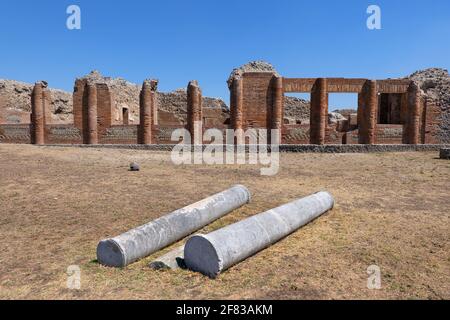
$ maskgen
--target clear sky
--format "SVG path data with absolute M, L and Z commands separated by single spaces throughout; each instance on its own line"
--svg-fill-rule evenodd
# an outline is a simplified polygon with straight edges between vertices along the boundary
M 344 0 L 336 1 L 270 0 L 226 0 L 147 1 L 141 0 L 55 0 L 25 1 L 1 0 L 0 5 L 0 78 L 31 82 L 42 79 L 48 81 L 50 86 L 72 91 L 74 79 L 96 68 L 106 76 L 121 77 L 139 84 L 146 78 L 159 78 L 161 91 L 167 91 L 186 86 L 189 80 L 197 78 L 206 96 L 220 97 L 229 102 L 229 93 L 225 82 L 231 70 L 251 60 L 262 59 L 271 62 L 284 77 L 350 77 L 381 78 L 405 76 L 416 70 L 434 66 L 450 69 L 450 0 Z M 71 3 L 81 7 L 81 30 L 68 30 L 66 26 L 66 9 Z M 382 30 L 370 30 L 366 27 L 367 7 L 373 3 L 381 8 Z M 355 104 L 355 97 L 347 95 L 333 95 L 329 104 L 336 106 Z

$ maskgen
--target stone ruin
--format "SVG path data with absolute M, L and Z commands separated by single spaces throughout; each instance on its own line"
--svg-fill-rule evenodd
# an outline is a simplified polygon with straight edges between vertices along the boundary
M 230 91 L 230 110 L 210 98 L 203 97 L 198 81 L 190 81 L 186 90 L 177 90 L 180 100 L 177 106 L 179 113 L 167 108 L 166 95 L 157 91 L 158 80 L 145 80 L 142 87 L 134 86 L 121 79 L 104 78 L 97 71 L 75 81 L 73 96 L 73 123 L 58 123 L 54 121 L 54 92 L 49 89 L 44 81 L 36 83 L 30 94 L 31 113 L 29 123 L 6 124 L 0 113 L 0 143 L 73 144 L 172 144 L 171 135 L 176 128 L 187 128 L 195 140 L 194 122 L 202 121 L 204 131 L 211 128 L 222 130 L 231 129 L 277 129 L 281 131 L 280 144 L 437 144 L 450 142 L 449 114 L 450 110 L 449 88 L 444 81 L 432 82 L 433 69 L 429 69 L 432 75 L 422 72 L 415 74 L 411 78 L 374 80 L 357 78 L 288 78 L 281 76 L 269 63 L 253 62 L 232 71 L 227 83 Z M 328 98 L 330 93 L 358 93 L 358 108 L 356 112 L 349 111 L 342 115 L 329 113 Z M 311 103 L 285 95 L 289 93 L 311 93 Z M 123 91 L 124 86 L 131 86 L 133 99 Z M 0 92 L 0 104 L 6 99 Z

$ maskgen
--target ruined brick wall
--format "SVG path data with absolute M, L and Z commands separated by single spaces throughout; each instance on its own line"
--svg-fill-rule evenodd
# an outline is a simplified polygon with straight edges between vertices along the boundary
M 75 127 L 80 129 L 80 131 L 83 127 L 83 110 L 84 92 L 87 81 L 88 80 L 82 79 L 77 79 L 75 82 L 73 94 L 73 111 L 74 125 Z
M 244 131 L 249 128 L 271 128 L 271 115 L 273 90 L 271 85 L 272 83 L 273 73 L 245 73 L 243 76 L 243 127 Z
M 0 124 L 0 143 L 22 143 L 27 144 L 31 143 L 31 124 Z
M 344 132 L 339 132 L 337 129 L 337 124 L 333 124 L 331 125 L 327 125 L 325 131 L 324 145 L 325 144 L 342 144 Z
M 100 136 L 99 141 L 100 144 L 137 144 L 138 129 L 138 125 L 113 125 L 110 127 L 105 129 L 105 132 Z
M 353 130 L 343 133 L 343 144 L 359 144 L 359 131 L 360 130 L 356 129 L 354 130 Z
M 113 112 L 112 114 L 113 102 L 114 98 L 112 93 L 108 85 L 104 84 L 97 84 L 97 107 L 98 127 L 98 131 L 100 136 L 105 135 L 108 128 L 112 126 L 113 119 L 112 118 Z
M 309 124 L 284 124 L 282 130 L 282 144 L 309 144 L 310 138 L 310 128 Z
M 426 98 L 424 104 L 422 118 L 422 128 L 421 133 L 422 143 L 427 144 L 433 144 L 442 143 L 439 138 L 440 128 L 442 121 L 441 117 L 442 115 L 441 108 L 438 102 L 430 98 Z
M 203 124 L 206 129 L 213 128 L 221 129 L 228 128 L 229 126 L 229 121 L 226 121 L 223 116 L 223 112 L 221 109 L 215 108 L 207 108 L 203 107 Z
M 46 126 L 46 144 L 82 144 L 83 142 L 82 131 L 78 128 L 74 127 L 73 125 L 61 124 L 51 124 Z
M 403 132 L 404 126 L 400 124 L 401 125 L 389 124 L 378 124 L 376 130 L 375 143 L 378 144 L 402 144 L 403 136 Z
M 403 134 L 403 125 L 383 124 L 378 124 L 375 131 L 375 144 L 402 144 Z M 358 129 L 342 133 L 342 138 L 343 144 L 359 144 L 359 134 Z

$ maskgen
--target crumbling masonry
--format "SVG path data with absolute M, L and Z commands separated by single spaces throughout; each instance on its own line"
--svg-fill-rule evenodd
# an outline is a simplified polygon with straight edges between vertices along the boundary
M 158 117 L 157 80 L 147 80 L 143 83 L 140 96 L 139 124 L 130 124 L 128 120 L 129 110 L 124 109 L 120 117 L 114 116 L 114 94 L 107 83 L 90 79 L 76 79 L 73 94 L 73 107 L 74 121 L 73 125 L 52 124 L 46 122 L 51 99 L 47 84 L 43 81 L 36 83 L 31 96 L 32 111 L 30 124 L 0 124 L 0 143 L 69 144 L 176 144 L 171 139 L 171 135 L 174 130 L 184 126 L 191 134 L 192 142 L 209 143 L 202 140 L 203 131 L 212 128 L 221 130 L 230 129 L 278 129 L 282 133 L 277 142 L 284 144 L 430 144 L 446 143 L 439 140 L 437 129 L 440 120 L 441 110 L 435 101 L 424 95 L 416 83 L 406 79 L 393 79 L 381 80 L 334 78 L 285 78 L 274 72 L 266 71 L 250 72 L 235 74 L 228 82 L 230 91 L 230 121 L 219 121 L 217 114 L 202 107 L 202 91 L 197 81 L 190 81 L 187 87 L 187 121 L 183 124 L 173 122 L 166 113 L 161 113 Z M 287 93 L 311 93 L 310 119 L 309 123 L 291 123 L 284 118 L 284 100 Z M 358 109 L 356 113 L 336 122 L 328 122 L 328 98 L 330 93 L 358 93 Z M 198 123 L 202 124 L 202 131 L 195 129 Z

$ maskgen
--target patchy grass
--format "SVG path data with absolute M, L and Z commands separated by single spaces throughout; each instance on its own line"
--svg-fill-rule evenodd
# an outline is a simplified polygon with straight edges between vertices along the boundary
M 417 299 L 450 299 L 450 211 L 450 162 L 437 159 L 434 153 L 345 154 L 282 154 L 281 169 L 276 177 L 259 176 L 259 168 L 252 166 L 174 166 L 170 161 L 170 153 L 128 150 L 35 147 L 27 145 L 0 145 L 0 298 L 41 299 L 122 299 L 127 298 L 150 299 L 267 299 L 357 299 Z M 189 271 L 154 271 L 146 266 L 157 255 L 167 252 L 170 248 L 122 269 L 105 268 L 96 263 L 96 245 L 100 239 L 116 235 L 237 183 L 247 185 L 253 194 L 252 202 L 200 231 L 207 232 L 284 203 L 320 190 L 328 190 L 335 196 L 337 204 L 332 211 L 274 245 L 230 269 L 214 280 Z M 382 286 L 380 290 L 367 290 L 367 267 L 374 264 L 381 268 Z M 81 290 L 66 289 L 68 265 L 79 265 L 81 269 Z M 134 160 L 141 165 L 141 172 L 128 172 L 128 166 Z

